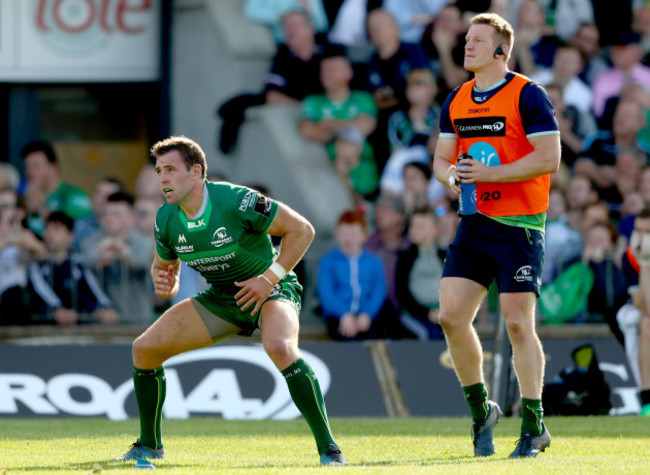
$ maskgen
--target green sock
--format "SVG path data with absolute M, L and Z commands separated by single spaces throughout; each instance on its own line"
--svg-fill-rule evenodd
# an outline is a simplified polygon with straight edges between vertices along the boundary
M 329 425 L 324 401 L 318 381 L 311 367 L 301 358 L 292 363 L 289 367 L 282 371 L 282 373 L 286 380 L 292 398 L 296 406 L 300 411 L 307 422 L 315 438 L 319 453 L 325 452 L 330 444 L 335 444 Z
M 140 417 L 140 443 L 156 449 L 162 447 L 162 437 L 161 433 L 162 411 L 166 393 L 166 380 L 163 366 L 150 370 L 142 370 L 134 367 L 133 376 L 135 391 Z
M 532 399 L 522 398 L 522 420 L 521 429 L 522 433 L 527 431 L 536 436 L 542 434 L 542 423 L 543 411 L 541 399 Z
M 472 385 L 463 387 L 464 396 L 470 407 L 473 419 L 476 421 L 480 421 L 486 419 L 488 414 L 488 408 L 487 403 L 488 397 L 488 393 L 483 382 Z

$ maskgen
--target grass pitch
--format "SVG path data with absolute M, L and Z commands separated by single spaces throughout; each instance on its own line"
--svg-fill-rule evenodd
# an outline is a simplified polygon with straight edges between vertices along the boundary
M 153 462 L 157 469 L 172 474 L 252 473 L 320 473 L 324 472 L 401 474 L 424 473 L 554 473 L 650 473 L 650 418 L 636 417 L 550 417 L 545 419 L 553 438 L 551 447 L 533 460 L 507 460 L 519 433 L 519 418 L 502 419 L 495 432 L 496 456 L 482 459 L 473 458 L 469 418 L 353 419 L 332 419 L 331 425 L 348 462 L 347 467 L 320 467 L 313 439 L 304 421 L 228 421 L 216 418 L 194 418 L 187 420 L 165 420 L 163 424 L 166 459 Z M 0 474 L 26 473 L 39 474 L 133 473 L 133 462 L 116 462 L 111 459 L 124 453 L 138 434 L 138 421 L 113 422 L 105 419 L 0 419 Z

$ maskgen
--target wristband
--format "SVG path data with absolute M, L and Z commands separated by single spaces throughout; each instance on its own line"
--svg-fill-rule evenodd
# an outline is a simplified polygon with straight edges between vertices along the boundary
M 265 280 L 272 286 L 274 287 L 276 285 L 272 283 L 264 274 L 260 274 L 261 277 Z
M 280 280 L 287 274 L 287 270 L 280 264 L 276 261 L 274 261 L 269 267 L 268 269 L 279 278 L 277 279 Z

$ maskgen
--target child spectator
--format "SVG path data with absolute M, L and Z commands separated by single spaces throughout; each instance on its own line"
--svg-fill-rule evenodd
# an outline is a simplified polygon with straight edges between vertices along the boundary
M 336 340 L 357 340 L 377 337 L 377 317 L 386 297 L 386 291 L 382 263 L 378 257 L 365 249 L 363 245 L 367 237 L 365 220 L 361 214 L 355 211 L 347 211 L 340 216 L 335 232 L 337 247 L 321 257 L 317 279 L 317 291 L 330 338 Z
M 47 259 L 32 263 L 29 268 L 30 308 L 32 316 L 61 325 L 72 325 L 84 322 L 93 321 L 104 323 L 115 323 L 119 317 L 110 300 L 102 290 L 91 270 L 78 258 L 71 255 L 70 250 L 74 240 L 73 227 L 74 221 L 63 212 L 53 212 L 46 219 L 44 239 L 48 254 Z
M 409 237 L 413 244 L 407 249 L 398 253 L 396 279 L 397 294 L 401 307 L 400 322 L 420 340 L 437 339 L 443 336 L 438 317 L 440 280 L 442 276 L 442 261 L 440 252 L 436 245 L 438 234 L 438 227 L 437 218 L 434 210 L 430 208 L 422 208 L 413 213 L 409 227 Z
M 134 199 L 129 193 L 118 192 L 108 196 L 103 215 L 100 219 L 101 230 L 85 239 L 81 244 L 81 252 L 87 264 L 93 268 L 103 288 L 119 310 L 121 319 L 126 322 L 135 323 L 148 323 L 152 320 L 153 304 L 152 285 L 150 271 L 153 254 L 153 239 L 135 230 L 133 210 Z

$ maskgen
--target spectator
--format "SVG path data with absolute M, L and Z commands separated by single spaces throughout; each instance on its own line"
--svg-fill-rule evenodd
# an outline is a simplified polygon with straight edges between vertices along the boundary
M 396 290 L 396 268 L 398 252 L 407 248 L 411 243 L 404 235 L 405 227 L 405 211 L 403 202 L 400 196 L 392 193 L 381 193 L 375 202 L 375 232 L 370 235 L 366 243 L 368 250 L 378 255 L 382 261 L 386 283 L 387 299 L 380 316 L 379 328 L 380 336 L 391 338 L 400 338 L 404 336 L 402 327 L 398 320 L 399 301 Z
M 382 190 L 400 194 L 403 190 L 403 173 L 405 164 L 414 161 L 430 166 L 431 158 L 428 149 L 428 145 L 436 136 L 440 108 L 434 101 L 437 90 L 434 76 L 429 69 L 417 69 L 409 73 L 406 92 L 409 105 L 406 109 L 397 110 L 390 116 L 388 124 L 388 136 L 391 147 L 391 155 L 382 173 L 380 186 Z M 432 193 L 441 188 L 434 184 L 432 188 Z
M 377 337 L 377 317 L 386 296 L 386 290 L 381 259 L 362 247 L 367 236 L 365 220 L 361 214 L 355 211 L 349 211 L 342 214 L 338 222 L 335 233 L 337 247 L 323 256 L 320 261 L 317 282 L 317 291 L 330 338 L 337 340 L 357 340 Z
M 599 119 L 604 115 L 606 100 L 619 95 L 625 83 L 632 82 L 647 86 L 650 82 L 650 68 L 641 63 L 643 52 L 640 46 L 640 36 L 631 30 L 618 35 L 612 47 L 610 56 L 613 66 L 594 80 L 592 88 L 593 96 L 593 111 L 596 118 Z
M 93 214 L 89 216 L 75 220 L 74 225 L 74 229 L 75 241 L 73 245 L 73 250 L 77 253 L 80 249 L 80 244 L 84 239 L 100 230 L 98 218 L 102 215 L 108 196 L 119 191 L 124 191 L 124 184 L 117 178 L 107 177 L 109 178 L 103 178 L 96 184 L 94 192 L 91 199 L 92 201 Z
M 583 80 L 587 85 L 591 87 L 596 77 L 607 70 L 609 66 L 604 56 L 600 42 L 600 33 L 594 23 L 583 23 L 576 32 L 571 41 L 580 49 L 585 59 L 584 68 L 579 74 L 579 78 Z
M 576 46 L 566 44 L 558 47 L 554 56 L 552 69 L 540 69 L 530 78 L 544 85 L 555 84 L 561 88 L 564 101 L 567 104 L 576 108 L 583 114 L 590 114 L 592 105 L 592 94 L 589 88 L 577 75 L 584 69 L 584 59 L 579 48 Z
M 15 188 L 1 188 L 0 193 L 0 324 L 4 325 L 21 324 L 29 324 L 29 318 L 27 288 L 27 262 L 31 259 L 45 257 L 45 247 L 34 235 L 31 231 L 22 227 L 21 222 L 24 216 L 24 211 L 18 205 L 18 197 Z
M 558 189 L 551 189 L 550 194 L 545 233 L 545 260 L 542 278 L 542 283 L 547 284 L 554 280 L 566 266 L 567 262 L 574 261 L 581 255 L 582 249 L 582 236 L 579 230 L 571 227 L 568 222 L 566 210 L 566 201 L 564 193 Z
M 89 320 L 104 323 L 114 323 L 118 321 L 119 316 L 112 303 L 102 290 L 91 270 L 78 258 L 71 255 L 70 251 L 74 240 L 73 226 L 75 222 L 63 212 L 54 211 L 46 219 L 44 239 L 47 250 L 47 259 L 32 263 L 29 268 L 30 294 L 30 313 L 35 317 L 47 320 L 53 319 L 53 323 L 61 325 L 75 325 Z
M 394 17 L 399 28 L 401 40 L 406 43 L 419 43 L 422 39 L 423 33 L 427 25 L 433 22 L 447 2 L 447 0 L 384 0 L 383 4 L 383 8 Z
M 157 196 L 139 196 L 135 198 L 133 211 L 135 219 L 134 220 L 135 229 L 144 235 L 150 238 L 153 236 L 155 221 L 158 210 L 163 202 L 163 198 L 161 194 Z
M 561 134 L 562 162 L 570 168 L 573 166 L 578 156 L 584 147 L 584 140 L 597 132 L 596 124 L 590 112 L 581 113 L 575 106 L 569 105 L 565 102 L 562 92 L 562 88 L 558 85 L 554 84 L 547 84 L 546 89 L 553 105 Z
M 613 203 L 620 204 L 621 199 L 615 187 L 616 179 L 616 158 L 621 149 L 628 147 L 638 148 L 646 154 L 650 153 L 650 147 L 638 141 L 638 134 L 646 126 L 646 114 L 639 103 L 629 100 L 618 103 L 614 117 L 612 132 L 601 132 L 589 143 L 585 145 L 585 149 L 574 165 L 574 171 L 586 175 L 595 182 L 600 198 Z
M 317 41 L 313 27 L 304 13 L 299 11 L 292 11 L 282 17 L 283 25 L 286 36 L 286 45 L 280 45 L 269 74 L 266 79 L 265 96 L 267 104 L 286 103 L 297 104 L 308 95 L 322 93 L 323 89 L 320 79 L 320 64 L 323 58 L 342 53 L 341 48 Z
M 566 192 L 567 216 L 567 221 L 570 227 L 577 230 L 581 229 L 582 217 L 584 209 L 589 205 L 598 202 L 598 194 L 595 186 L 592 180 L 587 176 L 576 172 L 569 180 Z
M 92 215 L 92 206 L 90 198 L 83 190 L 62 181 L 57 158 L 51 145 L 41 141 L 31 141 L 20 150 L 25 164 L 26 188 L 24 196 L 28 214 L 28 225 L 37 235 L 41 236 L 44 229 L 44 219 L 51 211 L 62 211 L 75 220 Z
M 640 191 L 635 190 L 625 194 L 623 200 L 620 211 L 620 219 L 618 220 L 617 229 L 619 236 L 619 243 L 623 250 L 627 247 L 634 228 L 634 223 L 638 214 L 645 208 L 646 204 Z
M 525 75 L 530 77 L 540 68 L 551 68 L 559 40 L 556 35 L 547 34 L 545 13 L 541 5 L 535 0 L 523 0 L 517 11 L 517 41 L 514 46 L 514 58 L 516 62 L 516 69 Z
M 305 13 L 300 11 L 292 11 L 281 17 L 286 37 L 286 44 L 279 45 L 270 70 L 266 78 L 263 92 L 256 94 L 242 94 L 229 99 L 219 107 L 218 114 L 223 120 L 219 137 L 219 148 L 226 155 L 234 150 L 237 140 L 239 129 L 245 118 L 245 112 L 249 107 L 267 104 L 291 104 L 298 105 L 307 95 L 320 94 L 324 91 L 320 81 L 320 64 L 323 58 L 343 53 L 343 47 L 317 41 L 314 29 Z
M 631 302 L 623 306 L 617 315 L 616 321 L 609 323 L 614 333 L 625 348 L 628 362 L 631 368 L 638 388 L 641 407 L 640 413 L 646 416 L 650 415 L 650 320 L 649 305 L 647 301 L 650 290 L 650 242 L 648 238 L 650 231 L 650 208 L 646 208 L 640 212 L 635 221 L 633 237 L 630 244 L 623 257 L 623 271 L 626 277 L 626 281 Z
M 149 273 L 153 251 L 153 240 L 137 231 L 134 225 L 133 207 L 134 201 L 132 196 L 125 192 L 118 192 L 108 196 L 103 215 L 100 218 L 101 230 L 85 239 L 81 244 L 81 252 L 87 264 L 93 268 L 109 298 L 115 303 L 122 321 L 130 323 L 147 323 L 152 319 L 153 303 L 150 290 L 153 284 Z
M 588 297 L 586 321 L 598 323 L 615 320 L 617 312 L 627 299 L 627 288 L 623 271 L 615 264 L 615 247 L 617 236 L 615 228 L 611 224 L 601 222 L 594 224 L 585 230 L 582 257 L 583 262 L 591 268 L 594 278 L 593 285 Z
M 428 207 L 429 203 L 431 203 L 442 197 L 438 191 L 442 191 L 434 184 L 432 184 L 432 172 L 431 165 L 418 162 L 408 162 L 403 169 L 403 190 L 401 194 L 404 205 L 405 213 L 408 222 L 416 210 Z M 432 193 L 437 194 L 432 197 Z
M 377 171 L 372 149 L 365 139 L 374 130 L 376 123 L 376 109 L 372 96 L 366 92 L 349 90 L 353 72 L 348 59 L 344 56 L 334 56 L 323 60 L 321 67 L 321 80 L 326 92 L 321 95 L 308 96 L 303 102 L 303 109 L 300 130 L 303 137 L 326 145 L 330 157 L 337 173 L 357 203 L 361 203 L 364 197 L 368 197 L 376 190 L 378 182 Z
M 409 72 L 415 69 L 429 68 L 429 61 L 423 49 L 418 45 L 400 42 L 399 29 L 392 15 L 383 9 L 376 9 L 369 14 L 367 22 L 369 38 L 377 51 L 371 56 L 368 62 L 368 87 L 373 94 L 378 107 L 378 124 L 374 134 L 370 138 L 379 170 L 381 173 L 389 155 L 389 144 L 387 140 L 388 119 L 392 113 L 400 107 L 407 107 L 406 90 L 406 79 Z
M 243 11 L 245 17 L 252 21 L 267 25 L 270 29 L 273 36 L 277 43 L 284 43 L 286 39 L 281 17 L 293 11 L 304 11 L 309 20 L 313 25 L 316 32 L 321 33 L 327 32 L 329 26 L 327 17 L 322 0 L 246 0 L 244 4 Z
M 434 71 L 437 77 L 442 79 L 439 83 L 441 92 L 445 96 L 456 87 L 469 79 L 469 72 L 463 67 L 464 59 L 465 36 L 467 32 L 467 25 L 457 4 L 449 3 L 442 8 L 435 21 L 425 30 L 422 41 L 422 45 L 427 55 L 432 61 Z
M 442 261 L 440 252 L 436 245 L 439 230 L 435 211 L 430 208 L 423 208 L 415 211 L 411 217 L 409 228 L 409 238 L 413 244 L 407 249 L 398 253 L 396 276 L 396 289 L 401 307 L 400 322 L 420 340 L 439 339 L 444 337 L 438 320 L 440 279 L 442 275 Z
M 369 81 L 369 86 L 375 97 L 379 109 L 383 110 L 393 108 L 400 104 L 406 104 L 406 77 L 411 70 L 429 67 L 428 60 L 424 51 L 419 45 L 404 43 L 400 40 L 398 25 L 392 15 L 383 9 L 375 9 L 368 16 L 368 32 L 371 42 L 375 45 L 377 52 L 370 58 L 368 67 Z
M 610 210 L 609 206 L 604 202 L 599 200 L 584 207 L 580 224 L 580 230 L 583 236 L 583 243 L 585 240 L 585 232 L 598 224 L 610 224 L 611 221 Z

